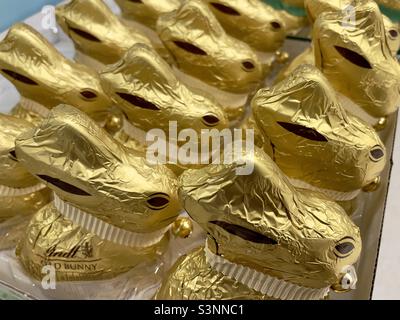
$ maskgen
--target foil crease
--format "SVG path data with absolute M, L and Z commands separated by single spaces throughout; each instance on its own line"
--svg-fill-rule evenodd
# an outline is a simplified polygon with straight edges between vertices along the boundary
M 139 22 L 154 30 L 156 29 L 157 20 L 162 14 L 170 12 L 175 10 L 179 8 L 181 4 L 181 0 L 144 0 L 140 1 L 122 0 L 116 0 L 116 2 L 120 8 L 122 13 L 122 17 L 128 20 L 134 20 Z
M 263 77 L 263 67 L 256 54 L 247 44 L 228 35 L 205 3 L 199 0 L 184 1 L 179 9 L 161 16 L 157 23 L 157 31 L 161 39 L 174 58 L 176 65 L 185 73 L 221 90 L 236 93 L 249 93 L 259 85 Z
M 149 166 L 144 158 L 122 145 L 110 136 L 85 114 L 70 106 L 62 105 L 53 109 L 48 117 L 36 128 L 21 135 L 16 142 L 16 153 L 19 160 L 30 172 L 41 179 L 60 199 L 85 212 L 113 226 L 136 233 L 150 233 L 167 227 L 175 220 L 181 210 L 177 197 L 177 182 L 174 174 L 164 166 Z M 79 226 L 64 218 L 61 212 L 51 203 L 38 212 L 31 221 L 25 236 L 20 243 L 17 253 L 26 269 L 37 279 L 40 275 L 41 266 L 49 263 L 57 268 L 62 264 L 56 275 L 61 281 L 107 279 L 129 270 L 137 264 L 161 255 L 168 244 L 167 237 L 156 245 L 146 248 L 133 248 L 115 244 L 88 233 Z M 72 267 L 68 269 L 67 264 Z
M 392 54 L 387 39 L 383 17 L 377 4 L 368 0 L 362 0 L 355 8 L 355 24 L 347 25 L 342 23 L 346 18 L 346 12 L 327 12 L 319 16 L 314 25 L 313 34 L 316 64 L 336 90 L 349 98 L 373 117 L 385 117 L 397 110 L 400 100 L 400 67 L 398 61 Z
M 104 64 L 109 64 L 117 62 L 129 48 L 138 43 L 143 43 L 152 46 L 151 40 L 136 30 L 124 24 L 108 7 L 102 0 L 73 0 L 65 5 L 57 6 L 56 13 L 57 21 L 64 31 L 74 42 L 76 49 Z
M 257 93 L 252 102 L 253 113 L 257 124 L 265 139 L 265 149 L 287 176 L 293 179 L 304 181 L 317 188 L 348 192 L 360 189 L 374 181 L 381 173 L 386 164 L 386 150 L 383 143 L 373 128 L 358 118 L 346 112 L 337 99 L 335 92 L 328 81 L 315 66 L 304 65 L 299 67 L 287 78 L 270 89 L 262 89 Z
M 283 45 L 286 35 L 285 23 L 279 12 L 274 9 L 270 6 L 261 1 L 245 0 L 203 0 L 205 1 L 227 33 L 232 36 L 247 43 L 255 50 L 266 52 L 272 52 L 279 49 Z
M 184 207 L 192 218 L 208 233 L 208 243 L 210 251 L 234 263 L 246 266 L 273 277 L 301 286 L 311 288 L 323 288 L 339 282 L 342 277 L 341 271 L 345 266 L 354 264 L 358 259 L 361 249 L 360 231 L 338 204 L 313 193 L 294 189 L 285 176 L 271 159 L 261 150 L 256 147 L 254 157 L 248 154 L 238 158 L 237 163 L 229 165 L 212 165 L 196 170 L 187 170 L 180 178 L 180 195 Z M 262 299 L 266 297 L 212 270 L 205 259 L 201 248 L 180 259 L 170 271 L 156 297 L 158 299 L 234 299 L 239 298 Z M 244 164 L 254 164 L 254 171 L 249 175 L 237 175 L 236 169 Z M 343 254 L 342 246 L 348 246 L 347 253 Z
M 0 73 L 12 83 L 23 97 L 34 101 L 49 109 L 62 103 L 66 103 L 75 107 L 86 113 L 96 120 L 102 121 L 106 116 L 111 103 L 101 86 L 100 79 L 96 72 L 83 65 L 78 64 L 65 58 L 39 33 L 26 24 L 18 23 L 10 29 L 4 40 L 0 42 Z M 17 105 L 11 113 L 30 121 L 34 121 L 37 125 L 42 117 L 31 112 L 23 110 L 22 105 Z

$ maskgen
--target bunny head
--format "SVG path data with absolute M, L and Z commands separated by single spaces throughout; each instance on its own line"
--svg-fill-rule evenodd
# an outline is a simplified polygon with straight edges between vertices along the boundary
M 386 163 L 386 151 L 384 145 L 373 128 L 358 118 L 344 111 L 328 81 L 315 66 L 304 65 L 299 67 L 287 78 L 271 89 L 262 89 L 257 93 L 252 102 L 254 117 L 262 134 L 269 140 L 271 156 L 285 174 L 292 179 L 295 185 L 300 181 L 305 182 L 312 189 L 319 189 L 336 200 L 349 200 L 355 197 L 360 189 L 377 180 Z M 336 198 L 330 191 L 338 192 L 349 195 L 349 199 Z
M 199 0 L 191 0 L 183 3 L 178 10 L 162 15 L 159 19 L 157 25 L 157 31 L 164 44 L 172 54 L 178 67 L 185 73 L 221 90 L 236 93 L 246 93 L 253 90 L 261 82 L 263 75 L 262 66 L 255 52 L 245 43 L 228 36 L 206 4 Z
M 152 29 L 155 29 L 158 17 L 163 14 L 178 9 L 182 1 L 178 0 L 140 0 L 136 1 L 128 0 L 116 0 L 116 2 L 120 7 L 122 12 L 122 16 L 126 19 L 131 20 L 135 20 L 143 24 Z
M 197 170 L 188 170 L 180 178 L 180 195 L 184 207 L 190 215 L 209 234 L 206 246 L 215 255 L 221 257 L 231 263 L 247 267 L 248 271 L 257 270 L 259 275 L 268 275 L 277 281 L 282 280 L 300 287 L 328 290 L 331 286 L 342 282 L 343 270 L 352 265 L 358 260 L 361 250 L 360 232 L 340 206 L 333 202 L 316 197 L 308 191 L 296 191 L 272 160 L 261 150 L 256 148 L 253 155 L 243 154 L 239 162 L 226 165 L 213 165 Z M 267 283 L 248 281 L 238 274 L 235 279 L 265 294 L 272 289 Z M 254 171 L 249 175 L 237 175 L 236 170 L 242 161 L 254 163 Z M 227 290 L 223 281 L 215 281 L 225 292 L 225 299 L 236 294 L 235 290 Z M 200 292 L 189 283 L 187 291 Z M 294 295 L 294 292 L 286 292 L 287 296 Z M 200 284 L 209 282 L 195 281 Z M 211 274 L 208 266 L 207 274 Z M 228 274 L 230 269 L 224 269 Z M 284 298 L 279 295 L 274 298 Z
M 179 212 L 176 179 L 172 172 L 163 166 L 149 166 L 146 160 L 123 146 L 109 135 L 87 116 L 76 109 L 69 106 L 62 105 L 53 109 L 48 118 L 36 129 L 27 132 L 18 138 L 16 145 L 16 152 L 18 160 L 34 175 L 47 184 L 59 198 L 88 213 L 95 217 L 119 228 L 134 232 L 152 232 L 168 226 L 175 219 Z
M 116 63 L 122 56 L 129 48 L 138 43 L 144 43 L 151 46 L 151 41 L 143 35 L 122 23 L 119 19 L 108 7 L 102 0 L 74 0 L 64 5 L 58 7 L 56 12 L 57 20 L 60 25 L 73 41 L 77 49 L 86 55 L 104 64 Z
M 98 74 L 87 67 L 68 60 L 57 51 L 43 36 L 26 24 L 16 24 L 11 28 L 6 37 L 0 44 L 0 73 L 13 83 L 22 97 L 33 101 L 45 107 L 45 109 L 50 109 L 62 103 L 67 103 L 81 110 L 97 120 L 103 118 L 111 104 L 111 102 L 102 89 Z
M 50 196 L 48 190 L 20 164 L 16 157 L 15 148 L 15 139 L 24 132 L 33 128 L 33 126 L 30 122 L 14 117 L 10 115 L 0 114 L 0 207 L 0 223 L 12 217 L 32 214 L 50 201 Z M 9 239 L 1 237 L 0 246 L 7 245 Z M 14 241 L 11 245 L 13 247 Z
M 376 3 L 369 1 L 364 1 L 354 8 L 355 12 L 355 24 L 344 25 L 343 21 L 347 21 L 347 13 L 339 11 L 320 15 L 314 25 L 313 33 L 316 65 L 322 72 L 337 91 L 351 100 L 372 117 L 378 118 L 387 116 L 396 111 L 400 101 L 400 66 L 396 58 L 392 56 L 388 43 L 382 15 Z
M 244 41 L 257 51 L 268 52 L 274 51 L 278 49 L 282 46 L 286 36 L 285 24 L 279 13 L 271 7 L 259 0 L 205 0 L 218 20 L 227 32 L 232 36 Z
M 118 63 L 108 66 L 101 74 L 104 90 L 124 112 L 129 122 L 138 128 L 146 132 L 157 127 L 168 134 L 170 122 L 176 120 L 179 130 L 192 129 L 199 133 L 203 129 L 222 129 L 228 126 L 227 120 L 221 106 L 213 100 L 192 91 L 178 80 L 170 67 L 152 48 L 145 45 L 136 45 L 130 49 Z
M 305 4 L 309 17 L 312 22 L 315 22 L 320 14 L 324 12 L 337 12 L 339 11 L 347 13 L 349 20 L 354 12 L 354 5 L 357 6 L 357 4 L 352 0 L 305 0 L 304 4 Z M 387 41 L 392 53 L 395 57 L 400 47 L 400 43 L 399 26 L 395 23 L 390 20 L 387 16 L 383 15 L 384 23 L 385 28 L 387 36 Z M 365 1 L 358 3 L 363 6 L 366 2 Z M 373 0 L 366 0 L 371 3 Z

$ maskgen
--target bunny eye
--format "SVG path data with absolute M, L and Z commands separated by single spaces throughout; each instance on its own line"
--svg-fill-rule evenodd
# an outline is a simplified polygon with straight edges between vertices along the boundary
M 259 233 L 240 226 L 228 223 L 221 221 L 211 221 L 210 223 L 218 226 L 230 233 L 243 239 L 252 242 L 261 244 L 276 245 L 279 243 L 275 240 L 270 238 Z
M 349 256 L 355 248 L 353 243 L 352 240 L 352 239 L 347 238 L 342 240 L 341 241 L 338 245 L 335 246 L 334 251 L 335 255 L 340 258 L 344 258 Z
M 97 98 L 98 97 L 96 93 L 90 90 L 84 90 L 80 92 L 81 96 L 86 100 L 92 100 Z
M 225 14 L 235 16 L 239 16 L 241 15 L 238 11 L 233 8 L 220 3 L 215 2 L 211 2 L 210 5 L 214 7 L 217 10 Z
M 55 178 L 45 175 L 38 175 L 39 178 L 60 189 L 68 193 L 81 196 L 91 196 L 90 194 L 83 190 L 79 188 Z
M 9 76 L 10 77 L 16 80 L 29 85 L 37 85 L 39 84 L 29 78 L 16 72 L 6 69 L 2 69 L 2 72 Z
M 129 0 L 129 2 L 138 3 L 144 3 L 140 0 Z
M 379 146 L 375 146 L 370 152 L 370 156 L 373 161 L 378 161 L 384 157 L 384 150 Z
M 18 161 L 15 150 L 13 150 L 9 152 L 9 158 L 14 161 Z
M 242 62 L 242 66 L 245 71 L 249 72 L 255 69 L 256 68 L 254 62 L 251 60 L 247 60 Z
M 144 109 L 159 111 L 160 109 L 159 107 L 152 103 L 140 97 L 129 94 L 123 93 L 117 93 L 119 92 L 115 93 L 121 98 L 131 104 L 137 107 Z
M 214 115 L 210 114 L 203 116 L 202 119 L 204 123 L 205 124 L 212 127 L 217 125 L 219 122 L 219 118 Z
M 398 37 L 398 31 L 394 29 L 390 29 L 392 30 L 389 30 L 389 34 L 392 39 L 394 39 Z
M 281 23 L 277 22 L 278 21 L 274 21 L 270 23 L 270 24 L 273 29 L 274 30 L 278 30 L 282 28 L 282 27 Z
M 350 62 L 360 67 L 368 69 L 372 69 L 372 67 L 368 60 L 361 55 L 349 49 L 343 47 L 337 46 L 335 46 L 335 48 L 340 55 Z
M 193 54 L 198 55 L 206 56 L 207 54 L 205 51 L 198 47 L 190 43 L 181 41 L 174 41 L 174 44 L 181 49 Z
M 88 32 L 84 31 L 80 29 L 69 26 L 68 25 L 68 29 L 77 35 L 87 40 L 94 42 L 100 42 L 102 41 L 95 36 Z
M 281 127 L 290 132 L 296 135 L 309 140 L 323 142 L 328 142 L 328 140 L 322 135 L 317 131 L 314 129 L 306 127 L 301 125 L 283 122 L 277 122 Z
M 147 201 L 148 206 L 152 209 L 155 210 L 160 210 L 166 208 L 169 204 L 169 197 L 167 194 L 161 193 L 157 193 L 159 194 L 155 194 L 151 195 Z

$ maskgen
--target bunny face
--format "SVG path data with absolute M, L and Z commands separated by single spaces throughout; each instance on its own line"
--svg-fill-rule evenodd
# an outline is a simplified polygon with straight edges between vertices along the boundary
M 24 132 L 34 127 L 28 122 L 9 115 L 0 114 L 0 173 L 1 171 L 0 180 L 0 185 L 5 185 L 14 188 L 23 188 L 31 186 L 37 183 L 37 179 L 30 174 L 18 161 L 16 158 L 15 149 L 15 139 Z
M 286 36 L 285 27 L 284 22 L 279 13 L 272 8 L 261 1 L 257 0 L 204 0 L 208 5 L 226 31 L 235 38 L 242 39 L 256 50 L 269 52 L 274 51 L 282 46 Z
M 179 68 L 184 72 L 222 90 L 237 93 L 247 93 L 256 87 L 262 79 L 263 73 L 262 66 L 255 52 L 246 44 L 227 35 L 207 5 L 198 0 L 186 1 L 178 10 L 161 16 L 157 24 L 157 31 L 162 41 L 173 55 Z
M 352 7 L 355 3 L 351 0 L 305 0 L 304 4 L 305 4 L 308 14 L 309 18 L 314 22 L 322 12 L 334 12 L 343 11 L 347 12 L 348 16 L 351 17 L 352 11 Z M 393 22 L 387 17 L 383 15 L 384 23 L 385 28 L 387 36 L 387 41 L 393 55 L 396 56 L 398 51 L 400 47 L 400 41 L 399 28 L 398 24 Z M 365 1 L 360 3 L 362 4 L 366 3 Z M 366 1 L 372 2 L 372 0 L 368 0 Z
M 99 76 L 93 71 L 85 66 L 69 61 L 64 57 L 40 34 L 26 24 L 16 24 L 10 30 L 7 36 L 0 44 L 0 72 L 15 85 L 21 96 L 34 101 L 50 109 L 61 103 L 67 103 L 76 107 L 96 119 L 102 117 L 110 106 L 111 102 L 102 89 Z
M 228 126 L 226 118 L 220 106 L 212 100 L 193 92 L 177 80 L 170 66 L 150 47 L 143 45 L 136 45 L 128 51 L 121 61 L 113 65 L 108 66 L 101 75 L 106 92 L 124 112 L 131 123 L 144 131 L 148 131 L 156 127 L 168 132 L 170 121 L 176 121 L 180 130 L 190 128 L 199 132 L 203 129 L 221 129 Z
M 19 137 L 16 144 L 16 151 L 19 161 L 33 174 L 45 182 L 62 199 L 108 223 L 127 230 L 137 232 L 151 232 L 164 227 L 173 222 L 179 212 L 176 181 L 173 173 L 166 168 L 161 166 L 150 167 L 143 158 L 137 155 L 117 142 L 85 115 L 73 108 L 65 105 L 54 109 L 38 128 Z
M 125 0 L 115 0 L 121 9 L 123 17 L 130 20 L 130 19 L 135 20 L 147 26 L 152 29 L 155 29 L 158 17 L 163 14 L 178 9 L 182 1 L 178 0 L 141 0 L 137 1 Z
M 310 65 L 305 65 L 299 67 L 286 79 L 270 90 L 266 89 L 260 90 L 254 98 L 252 103 L 253 113 L 260 130 L 270 141 L 272 152 L 271 156 L 282 170 L 290 178 L 303 181 L 315 187 L 343 192 L 349 192 L 360 189 L 372 182 L 379 176 L 386 163 L 386 154 L 385 147 L 373 128 L 356 117 L 346 113 L 337 100 L 336 96 L 327 79 L 314 67 Z
M 232 262 L 246 266 L 261 272 L 298 285 L 313 288 L 323 288 L 340 282 L 343 268 L 357 262 L 361 249 L 360 231 L 346 215 L 340 206 L 333 202 L 321 199 L 308 192 L 300 192 L 295 190 L 270 158 L 259 149 L 255 149 L 254 157 L 243 155 L 247 162 L 254 162 L 254 170 L 251 175 L 243 176 L 236 175 L 237 165 L 213 165 L 197 170 L 188 170 L 180 178 L 180 196 L 185 209 L 196 222 L 208 232 L 212 251 Z
M 346 17 L 346 13 L 340 12 L 322 14 L 315 23 L 313 33 L 316 64 L 336 90 L 352 100 L 370 115 L 377 118 L 386 116 L 396 111 L 400 101 L 400 65 L 392 55 L 386 39 L 385 30 L 382 16 L 377 5 L 369 1 L 355 7 L 356 22 L 354 27 L 343 26 L 343 22 Z
M 143 35 L 123 24 L 119 19 L 107 6 L 102 0 L 74 0 L 69 3 L 58 7 L 56 13 L 58 23 L 74 42 L 78 50 L 104 64 L 116 63 L 129 48 L 138 43 L 144 43 L 151 46 L 151 41 Z

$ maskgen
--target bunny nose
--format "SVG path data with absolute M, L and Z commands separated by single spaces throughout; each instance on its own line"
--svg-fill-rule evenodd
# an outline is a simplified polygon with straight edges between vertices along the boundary
M 242 62 L 243 69 L 248 72 L 250 72 L 254 70 L 255 70 L 256 66 L 255 68 L 255 62 L 251 60 L 247 60 Z
M 332 285 L 332 289 L 337 292 L 347 292 L 356 288 L 356 284 L 358 280 L 356 271 L 354 267 L 355 266 L 347 266 L 342 269 L 341 273 L 341 277 L 340 279 L 336 284 Z
M 203 116 L 202 120 L 205 125 L 210 126 L 212 127 L 217 125 L 220 121 L 218 117 L 212 114 L 208 114 L 208 115 Z

